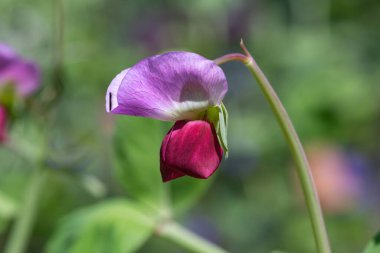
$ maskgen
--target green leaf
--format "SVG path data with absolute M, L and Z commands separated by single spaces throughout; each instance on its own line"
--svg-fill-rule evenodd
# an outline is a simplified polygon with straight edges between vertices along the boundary
M 114 163 L 118 178 L 126 189 L 129 195 L 144 202 L 147 202 L 156 206 L 161 206 L 164 198 L 164 193 L 162 180 L 160 175 L 159 164 L 159 152 L 162 140 L 169 127 L 165 127 L 165 123 L 150 119 L 145 118 L 127 117 L 118 117 L 116 129 L 113 143 L 114 145 Z
M 136 251 L 149 237 L 153 232 L 155 222 L 151 210 L 134 202 L 118 199 L 116 199 L 92 206 L 81 209 L 65 217 L 61 222 L 57 230 L 49 242 L 47 249 L 47 253 L 81 253 L 85 252 L 98 253 L 127 253 Z
M 17 212 L 18 207 L 17 204 L 16 200 L 15 200 L 10 197 L 6 195 L 2 192 L 0 190 L 0 217 L 8 219 L 14 217 Z
M 380 232 L 378 232 L 375 236 L 367 245 L 363 253 L 380 253 Z
M 6 227 L 6 226 L 11 219 L 16 216 L 18 209 L 19 209 L 17 201 L 0 191 L 0 234 Z

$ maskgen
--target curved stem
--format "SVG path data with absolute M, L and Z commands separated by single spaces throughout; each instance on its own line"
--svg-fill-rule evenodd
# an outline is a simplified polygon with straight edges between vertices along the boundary
M 4 253 L 20 253 L 24 252 L 27 245 L 29 236 L 31 232 L 36 214 L 39 202 L 39 196 L 41 192 L 44 180 L 45 175 L 45 171 L 41 168 L 37 168 L 33 174 L 29 182 L 24 198 L 24 202 L 20 209 L 18 214 L 18 218 L 15 223 L 9 239 L 5 249 Z
M 247 49 L 241 40 L 241 46 L 246 55 L 244 58 L 228 55 L 218 58 L 216 62 L 220 64 L 232 61 L 237 60 L 245 64 L 256 80 L 264 94 L 266 99 L 270 105 L 285 136 L 291 150 L 296 166 L 298 175 L 301 185 L 311 221 L 317 248 L 319 253 L 330 253 L 331 251 L 322 212 L 317 194 L 308 162 L 302 145 L 291 121 L 285 109 L 273 88 Z
M 157 232 L 160 236 L 169 240 L 192 252 L 197 253 L 228 253 L 228 252 L 212 243 L 207 241 L 201 237 L 188 230 L 180 225 L 172 221 L 168 221 L 167 223 L 163 224 Z
M 214 60 L 215 63 L 219 65 L 220 65 L 229 61 L 234 61 L 232 60 L 238 61 L 242 61 L 244 62 L 247 57 L 245 55 L 238 53 L 231 53 L 233 54 L 228 54 L 218 58 Z

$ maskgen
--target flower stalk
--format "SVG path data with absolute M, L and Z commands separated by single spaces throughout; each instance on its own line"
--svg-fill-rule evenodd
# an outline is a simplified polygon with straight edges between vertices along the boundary
M 163 224 L 157 232 L 161 237 L 173 242 L 183 248 L 195 253 L 228 253 L 228 252 L 214 244 L 209 242 L 178 224 L 173 221 L 168 221 L 164 224 Z
M 41 191 L 43 189 L 43 185 L 45 181 L 46 171 L 42 168 L 36 168 L 30 180 L 24 196 L 24 201 L 23 205 L 18 214 L 18 217 L 16 221 L 5 249 L 3 253 L 20 253 L 25 252 L 27 245 L 29 237 L 33 228 L 34 222 L 38 208 Z
M 303 147 L 292 123 L 284 107 L 270 83 L 249 52 L 242 41 L 241 41 L 240 45 L 245 54 L 228 54 L 214 60 L 218 65 L 233 61 L 239 61 L 243 63 L 252 74 L 257 82 L 276 117 L 277 120 L 290 147 L 296 166 L 296 170 L 300 181 L 305 200 L 308 210 L 317 248 L 319 253 L 330 253 L 331 251 L 327 233 L 321 208 L 309 165 Z

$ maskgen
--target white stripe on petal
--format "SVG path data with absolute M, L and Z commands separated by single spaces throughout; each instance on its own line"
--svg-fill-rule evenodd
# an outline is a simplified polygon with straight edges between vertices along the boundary
M 185 101 L 183 102 L 174 102 L 172 103 L 172 107 L 169 109 L 171 114 L 172 120 L 194 119 L 197 119 L 201 113 L 205 111 L 210 105 L 209 101 Z
M 107 112 L 111 112 L 116 108 L 117 108 L 119 104 L 117 98 L 117 93 L 123 79 L 127 72 L 128 72 L 129 68 L 128 68 L 119 73 L 112 81 L 107 90 L 106 97 L 106 110 Z

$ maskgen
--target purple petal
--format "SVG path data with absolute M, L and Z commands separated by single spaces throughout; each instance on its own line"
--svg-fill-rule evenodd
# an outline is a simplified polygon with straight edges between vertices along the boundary
M 21 58 L 9 47 L 3 44 L 0 44 L 0 86 L 10 84 L 14 84 L 19 95 L 24 96 L 28 95 L 37 89 L 39 85 L 40 81 L 40 75 L 39 70 L 35 63 L 26 60 Z
M 20 95 L 24 96 L 28 95 L 37 89 L 39 85 L 40 79 L 40 74 L 37 67 L 34 63 L 22 61 L 19 61 L 12 64 L 6 68 L 1 71 L 0 76 L 0 86 L 6 84 L 11 83 L 15 85 L 17 91 Z
M 130 68 L 122 80 L 119 84 L 114 84 L 121 79 L 117 76 L 113 81 L 108 89 L 112 91 L 111 96 L 115 96 L 116 87 L 118 87 L 116 95 L 117 99 L 116 103 L 112 102 L 112 107 L 107 102 L 107 110 L 113 113 L 147 117 L 163 120 L 195 119 L 208 108 L 215 105 L 220 104 L 228 88 L 226 78 L 221 68 L 212 61 L 205 58 L 197 54 L 188 52 L 171 52 L 147 58 Z M 110 93 L 107 93 L 108 100 Z
M 0 56 L 1 56 L 0 58 L 13 58 L 17 57 L 17 54 L 16 53 L 12 48 L 5 44 L 1 43 L 0 44 Z
M 0 43 L 0 72 L 12 63 L 14 60 L 18 58 L 17 54 L 13 51 L 13 49 L 8 46 L 4 44 Z

